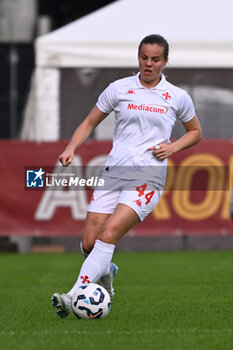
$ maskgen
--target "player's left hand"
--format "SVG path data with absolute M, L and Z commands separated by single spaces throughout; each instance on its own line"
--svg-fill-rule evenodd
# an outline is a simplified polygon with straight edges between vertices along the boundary
M 162 160 L 171 156 L 174 152 L 172 148 L 172 144 L 162 143 L 159 144 L 148 148 L 147 151 L 152 151 L 152 153 L 157 159 Z

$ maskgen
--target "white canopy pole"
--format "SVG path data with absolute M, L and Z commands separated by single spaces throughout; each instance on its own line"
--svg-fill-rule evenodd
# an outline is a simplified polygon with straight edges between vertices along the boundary
M 25 140 L 46 141 L 54 141 L 59 139 L 60 124 L 59 115 L 60 108 L 59 107 L 59 95 L 60 73 L 58 69 L 40 68 L 37 67 L 33 75 L 29 97 L 26 106 L 24 116 L 24 122 L 21 134 L 21 139 Z

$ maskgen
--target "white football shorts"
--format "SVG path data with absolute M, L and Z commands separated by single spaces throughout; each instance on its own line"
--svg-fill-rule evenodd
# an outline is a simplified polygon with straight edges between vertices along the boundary
M 114 178 L 108 178 L 111 190 L 104 190 L 97 186 L 92 196 L 88 209 L 89 212 L 103 213 L 108 214 L 112 214 L 114 211 L 118 203 L 126 204 L 134 210 L 138 214 L 140 221 L 143 221 L 150 212 L 155 208 L 159 201 L 162 195 L 163 191 L 160 185 L 154 183 L 148 182 L 144 182 L 141 180 L 129 180 Z

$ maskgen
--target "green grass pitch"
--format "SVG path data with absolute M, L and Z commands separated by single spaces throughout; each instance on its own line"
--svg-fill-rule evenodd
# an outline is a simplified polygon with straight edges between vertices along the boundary
M 0 254 L 0 349 L 4 350 L 71 349 L 107 349 L 111 350 L 120 349 L 203 350 L 224 350 L 233 349 L 233 252 L 177 252 L 173 253 L 157 252 L 154 253 L 116 253 L 113 260 L 119 265 L 119 272 L 115 280 L 115 285 L 116 294 L 112 308 L 107 318 L 102 320 L 79 320 L 72 314 L 65 319 L 61 319 L 55 316 L 55 308 L 50 305 L 50 297 L 54 291 L 67 292 L 75 280 L 83 259 L 81 254 L 28 254 L 24 255 L 10 254 Z

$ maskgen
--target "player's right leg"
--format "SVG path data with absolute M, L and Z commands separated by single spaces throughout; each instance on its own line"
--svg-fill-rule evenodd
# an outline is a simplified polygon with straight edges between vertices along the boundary
M 82 236 L 82 240 L 81 245 L 82 243 L 82 249 L 83 253 L 88 255 L 91 251 L 97 238 L 102 231 L 105 223 L 109 217 L 110 217 L 111 213 L 101 213 L 88 211 L 86 217 L 83 229 Z

